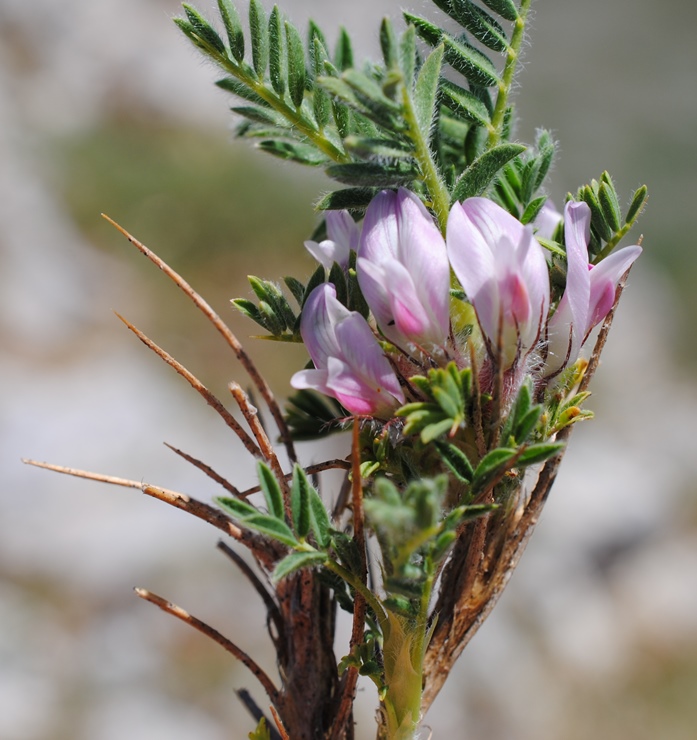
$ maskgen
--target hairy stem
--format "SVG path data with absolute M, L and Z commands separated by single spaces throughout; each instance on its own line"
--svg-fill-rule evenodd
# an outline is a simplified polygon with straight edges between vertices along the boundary
M 491 122 L 492 126 L 489 132 L 487 148 L 491 149 L 500 142 L 502 130 L 511 90 L 520 56 L 521 47 L 525 32 L 527 18 L 532 0 L 521 0 L 518 17 L 514 24 L 513 32 L 506 56 L 502 78 L 498 88 L 498 94 Z
M 439 172 L 428 140 L 419 127 L 412 99 L 408 87 L 404 83 L 403 88 L 403 107 L 409 135 L 415 147 L 414 156 L 418 164 L 431 201 L 431 208 L 437 220 L 441 233 L 445 234 L 450 205 L 450 196 L 446 186 Z

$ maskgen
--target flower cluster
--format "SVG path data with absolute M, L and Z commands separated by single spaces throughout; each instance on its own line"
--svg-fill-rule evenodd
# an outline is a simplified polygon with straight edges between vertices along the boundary
M 355 251 L 357 279 L 374 321 L 373 327 L 359 312 L 350 311 L 337 300 L 335 288 L 327 282 L 314 289 L 303 310 L 300 331 L 315 367 L 295 374 L 291 384 L 296 388 L 310 388 L 337 399 L 351 413 L 387 418 L 404 402 L 403 383 L 415 371 L 456 360 L 460 366 L 470 362 L 469 356 L 451 328 L 451 306 L 459 299 L 451 297 L 451 269 L 476 315 L 485 363 L 516 378 L 526 369 L 548 382 L 576 361 L 591 330 L 603 320 L 613 305 L 617 283 L 641 252 L 639 245 L 622 248 L 594 265 L 589 262 L 591 211 L 586 203 L 569 201 L 564 209 L 563 222 L 567 269 L 565 290 L 557 302 L 551 295 L 548 259 L 532 225 L 525 226 L 492 200 L 476 197 L 452 205 L 444 238 L 419 197 L 405 189 L 380 192 L 369 205 L 361 230 L 347 212 L 330 213 L 327 219 L 328 241 L 306 243 L 306 247 L 327 269 L 335 262 L 347 270 L 351 251 Z M 549 205 L 541 213 L 538 229 L 548 236 L 563 218 Z

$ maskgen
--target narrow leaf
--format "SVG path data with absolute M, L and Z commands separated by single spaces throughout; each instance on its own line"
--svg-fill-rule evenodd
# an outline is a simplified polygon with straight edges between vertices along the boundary
M 521 222 L 525 225 L 533 222 L 542 209 L 542 208 L 547 200 L 547 196 L 540 196 L 529 203 L 525 209 L 521 217 Z
M 444 105 L 459 117 L 475 122 L 485 127 L 490 125 L 490 114 L 485 103 L 477 96 L 470 91 L 455 84 L 445 79 L 441 79 L 439 92 L 440 100 Z
M 414 26 L 417 35 L 428 44 L 433 47 L 441 43 L 444 32 L 436 25 L 425 19 L 407 12 L 403 12 L 403 17 L 407 23 Z
M 318 545 L 322 548 L 326 548 L 329 544 L 330 540 L 330 531 L 331 523 L 325 505 L 316 489 L 310 486 L 309 497 L 311 527 Z
M 492 17 L 469 0 L 449 0 L 453 17 L 481 43 L 495 51 L 502 52 L 508 49 L 508 41 L 501 25 Z
M 297 29 L 290 23 L 286 20 L 285 25 L 287 52 L 288 88 L 291 99 L 296 108 L 300 108 L 302 104 L 304 96 L 306 81 L 305 57 L 303 43 Z
M 257 463 L 257 473 L 262 491 L 263 492 L 269 514 L 279 520 L 283 520 L 285 515 L 283 497 L 279 484 L 269 467 L 261 461 Z
M 224 24 L 232 56 L 236 61 L 240 62 L 244 59 L 245 44 L 243 30 L 237 10 L 230 0 L 218 0 L 218 6 L 220 14 Z
M 602 240 L 608 241 L 612 238 L 613 232 L 606 220 L 598 196 L 591 186 L 584 186 L 581 190 L 581 198 L 589 205 L 591 212 L 591 223 Z
M 357 163 L 331 165 L 325 169 L 327 174 L 339 182 L 360 187 L 395 187 L 411 183 L 417 174 L 415 167 L 411 162 L 388 164 L 383 165 L 371 162 Z
M 433 424 L 427 425 L 421 432 L 420 437 L 422 444 L 428 444 L 447 432 L 452 428 L 453 421 L 450 417 Z
M 456 184 L 453 193 L 453 201 L 462 201 L 469 197 L 482 195 L 491 182 L 505 164 L 525 150 L 525 146 L 511 143 L 506 143 L 497 146 L 487 151 L 475 160 L 465 171 Z
M 443 458 L 443 460 L 458 480 L 464 483 L 469 483 L 473 478 L 474 470 L 468 458 L 463 451 L 454 445 L 442 442 L 436 442 L 436 445 Z
M 329 97 L 324 90 L 315 85 L 312 92 L 313 112 L 318 128 L 321 130 L 329 123 L 331 108 Z M 321 38 L 316 36 L 312 40 L 310 48 L 311 50 L 311 63 L 313 75 L 315 79 L 324 73 L 324 62 L 328 60 L 326 48 Z
M 393 69 L 399 66 L 399 48 L 396 35 L 390 19 L 386 17 L 381 21 L 380 32 L 380 44 L 386 69 Z
M 643 185 L 635 192 L 633 197 L 625 219 L 625 224 L 632 224 L 641 212 L 645 204 L 648 194 L 646 185 Z
M 220 37 L 214 29 L 198 11 L 187 3 L 183 3 L 183 8 L 191 26 L 199 37 L 216 51 L 222 54 L 226 53 L 225 45 Z
M 317 211 L 332 210 L 340 210 L 344 209 L 353 210 L 361 210 L 367 207 L 377 193 L 376 189 L 370 188 L 349 188 L 331 192 L 321 198 L 314 207 Z
M 326 156 L 311 145 L 285 141 L 275 140 L 265 140 L 260 142 L 257 146 L 260 150 L 265 151 L 279 158 L 311 166 L 318 166 L 328 161 Z
M 293 552 L 278 563 L 272 575 L 272 581 L 276 583 L 291 574 L 303 568 L 315 567 L 323 565 L 327 560 L 327 556 L 322 552 Z
M 496 67 L 485 55 L 464 41 L 459 41 L 447 35 L 444 37 L 445 47 L 445 59 L 447 63 L 473 84 L 485 87 L 490 87 L 498 85 L 500 81 Z
M 250 102 L 263 107 L 269 107 L 269 104 L 260 97 L 256 92 L 240 81 L 232 77 L 227 77 L 216 81 L 215 85 L 222 89 L 232 93 Z
M 427 58 L 418 75 L 414 92 L 414 108 L 418 125 L 426 141 L 430 141 L 434 111 L 444 52 L 444 47 L 441 43 Z
M 410 24 L 400 39 L 400 63 L 403 74 L 403 78 L 408 88 L 410 88 L 413 82 L 416 62 L 416 37 L 415 28 Z
M 274 5 L 269 17 L 269 73 L 272 86 L 275 92 L 281 96 L 285 94 L 287 71 L 287 58 L 285 52 L 285 46 L 283 28 L 283 22 L 280 11 L 277 5 Z
M 302 541 L 306 538 L 310 530 L 310 490 L 312 487 L 303 469 L 297 463 L 294 465 L 291 492 L 291 508 L 294 528 L 297 535 Z
M 225 497 L 216 497 L 214 500 L 217 505 L 236 519 L 242 521 L 251 516 L 257 515 L 259 512 L 254 506 L 243 500 L 235 498 Z
M 476 489 L 494 474 L 499 472 L 509 461 L 517 455 L 517 450 L 510 448 L 498 448 L 487 453 L 476 468 L 472 481 L 472 488 Z
M 339 33 L 339 37 L 335 51 L 334 63 L 337 69 L 342 72 L 354 66 L 353 57 L 353 51 L 350 38 L 345 28 L 341 26 Z
M 272 126 L 276 128 L 282 128 L 287 126 L 287 123 L 281 115 L 268 108 L 262 108 L 251 106 L 234 106 L 230 110 L 254 122 Z
M 249 21 L 252 51 L 253 66 L 258 78 L 263 79 L 268 63 L 268 52 L 269 48 L 268 31 L 265 12 L 260 0 L 250 0 L 249 13 Z
M 274 517 L 262 514 L 257 514 L 246 518 L 241 522 L 244 526 L 259 532 L 291 547 L 296 547 L 300 544 L 286 523 Z
M 518 11 L 513 1 L 514 0 L 482 0 L 483 3 L 502 17 L 509 21 L 516 21 L 518 18 Z
M 564 448 L 564 443 L 547 443 L 543 444 L 530 445 L 520 456 L 516 464 L 521 467 L 527 466 L 544 461 L 560 453 Z
M 598 197 L 605 219 L 612 230 L 616 233 L 621 227 L 622 223 L 620 207 L 614 187 L 606 182 L 601 182 L 598 193 Z
M 302 283 L 295 278 L 291 276 L 287 276 L 283 278 L 286 285 L 299 305 L 302 305 L 302 301 L 305 289 Z
M 306 286 L 303 301 L 303 306 L 314 289 L 325 281 L 325 269 L 323 265 L 319 265 L 318 267 L 311 277 Z

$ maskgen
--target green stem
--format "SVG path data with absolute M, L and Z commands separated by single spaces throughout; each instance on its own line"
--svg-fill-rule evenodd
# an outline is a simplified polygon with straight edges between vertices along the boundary
M 423 663 L 427 640 L 430 633 L 428 629 L 428 611 L 434 578 L 434 569 L 430 559 L 426 564 L 428 575 L 422 593 L 417 616 L 413 619 L 389 611 L 390 632 L 384 637 L 383 650 L 386 688 L 383 704 L 385 719 L 385 740 L 413 740 L 421 718 L 421 705 L 423 685 Z
M 365 584 L 351 572 L 339 564 L 329 559 L 325 564 L 326 567 L 338 575 L 356 591 L 361 594 L 370 608 L 374 611 L 383 634 L 389 634 L 389 622 L 387 613 L 373 592 L 369 590 Z
M 243 66 L 238 64 L 211 48 L 208 53 L 217 63 L 223 69 L 251 88 L 254 92 L 280 114 L 330 159 L 338 163 L 345 163 L 351 161 L 349 155 L 327 138 L 306 118 L 301 114 L 300 110 L 290 106 L 251 71 L 247 72 Z
M 611 253 L 624 236 L 628 233 L 634 224 L 634 220 L 630 223 L 624 224 L 613 236 L 606 244 L 600 253 L 593 259 L 593 264 L 597 264 Z
M 410 93 L 407 85 L 403 83 L 403 104 L 405 119 L 410 137 L 415 147 L 414 156 L 418 164 L 431 201 L 431 206 L 442 234 L 445 234 L 450 205 L 450 196 L 446 186 L 438 171 L 429 142 L 423 134 L 419 126 Z
M 532 0 L 521 0 L 518 17 L 514 23 L 514 27 L 505 62 L 502 78 L 498 88 L 498 93 L 487 144 L 487 148 L 491 149 L 500 142 L 501 135 L 510 92 L 514 79 L 526 26 L 527 17 Z

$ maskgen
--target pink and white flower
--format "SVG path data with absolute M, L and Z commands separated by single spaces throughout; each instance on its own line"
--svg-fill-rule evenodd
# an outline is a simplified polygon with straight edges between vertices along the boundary
M 358 280 L 363 294 L 381 331 L 388 340 L 405 349 L 415 346 L 428 351 L 445 345 L 449 331 L 449 266 L 444 240 L 432 217 L 416 195 L 402 188 L 397 191 L 383 191 L 374 198 L 367 209 L 360 241 L 357 263 Z
M 348 265 L 351 251 L 357 251 L 360 237 L 360 227 L 346 210 L 339 211 L 328 211 L 325 216 L 327 239 L 318 243 L 310 240 L 304 242 L 305 247 L 316 260 L 329 270 L 335 262 L 345 269 Z
M 475 311 L 490 354 L 507 369 L 528 354 L 537 345 L 549 309 L 550 295 L 548 268 L 542 248 L 533 235 L 531 226 L 525 227 L 509 213 L 489 199 L 475 197 L 454 205 L 449 215 L 446 238 L 448 255 L 453 269 Z
M 643 251 L 639 245 L 626 247 L 613 253 L 594 266 L 589 264 L 588 247 L 590 235 L 591 213 L 588 204 L 580 202 L 568 202 L 564 212 L 564 228 L 567 256 L 567 281 L 565 291 L 555 312 L 548 322 L 547 335 L 548 344 L 545 375 L 549 377 L 555 375 L 578 358 L 580 350 L 591 330 L 605 318 L 614 303 L 617 286 L 622 276 Z
M 312 389 L 337 399 L 350 413 L 389 418 L 396 407 L 404 403 L 404 396 L 397 377 L 369 325 L 359 313 L 350 311 L 337 300 L 334 286 L 326 283 L 317 287 L 310 295 L 303 309 L 300 331 L 305 345 L 315 365 L 315 369 L 303 370 L 292 375 L 291 384 L 296 389 Z

